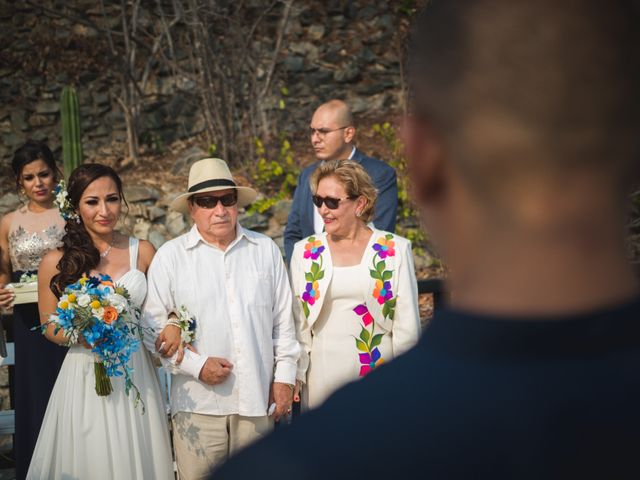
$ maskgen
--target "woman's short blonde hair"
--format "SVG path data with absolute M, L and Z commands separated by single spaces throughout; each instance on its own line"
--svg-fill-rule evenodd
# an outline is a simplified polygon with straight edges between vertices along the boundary
M 330 177 L 334 177 L 344 186 L 348 196 L 356 198 L 362 196 L 366 199 L 366 204 L 359 217 L 366 223 L 370 222 L 374 216 L 375 202 L 377 198 L 377 191 L 370 176 L 362 166 L 356 161 L 344 159 L 321 162 L 310 178 L 310 187 L 313 194 L 316 194 L 319 183 L 323 178 Z

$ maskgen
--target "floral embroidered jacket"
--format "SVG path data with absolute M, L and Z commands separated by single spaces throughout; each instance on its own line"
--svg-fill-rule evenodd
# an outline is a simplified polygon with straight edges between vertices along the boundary
M 418 340 L 420 333 L 417 284 L 410 242 L 405 238 L 374 228 L 373 234 L 365 250 L 363 260 L 368 269 L 367 281 L 363 282 L 364 288 L 362 298 L 354 299 L 354 319 L 360 322 L 361 330 L 359 337 L 354 338 L 354 350 L 344 353 L 358 355 L 361 365 L 359 375 L 363 376 L 384 361 L 388 361 L 412 347 Z M 313 327 L 323 308 L 332 308 L 324 303 L 325 294 L 332 280 L 333 267 L 326 234 L 309 236 L 295 244 L 291 262 L 291 278 L 294 295 L 294 316 L 298 338 L 302 348 L 298 366 L 297 378 L 305 383 L 309 363 L 309 354 L 313 346 Z M 391 337 L 391 351 L 381 352 L 378 347 L 386 335 Z

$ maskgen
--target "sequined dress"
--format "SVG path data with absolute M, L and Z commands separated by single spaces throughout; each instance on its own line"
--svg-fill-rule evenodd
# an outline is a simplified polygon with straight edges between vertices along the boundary
M 40 324 L 37 304 L 21 304 L 14 307 L 12 330 L 15 349 L 15 364 L 12 381 L 14 386 L 14 396 L 12 405 L 15 411 L 15 427 L 14 446 L 17 479 L 25 478 L 50 395 L 67 350 L 48 341 L 38 332 L 30 329 Z M 43 256 L 49 251 L 57 247 L 64 233 L 64 221 L 56 208 L 37 213 L 30 212 L 25 205 L 13 213 L 8 235 L 10 256 L 12 268 L 12 281 L 19 281 L 21 275 L 26 272 L 35 273 Z

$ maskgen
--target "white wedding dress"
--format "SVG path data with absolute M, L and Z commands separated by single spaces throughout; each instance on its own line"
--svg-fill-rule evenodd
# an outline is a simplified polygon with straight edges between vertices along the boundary
M 79 345 L 71 347 L 64 361 L 50 398 L 26 479 L 94 480 L 99 479 L 174 479 L 172 454 L 169 438 L 167 418 L 157 378 L 149 353 L 141 343 L 139 349 L 131 356 L 132 380 L 139 390 L 146 408 L 144 415 L 140 406 L 134 407 L 135 390 L 131 390 L 128 397 L 125 393 L 123 377 L 111 377 L 113 392 L 107 396 L 98 396 L 95 391 L 94 356 L 90 351 Z M 129 238 L 130 270 L 115 283 L 128 289 L 133 303 L 140 306 L 145 299 L 147 288 L 145 274 L 137 269 L 138 240 Z

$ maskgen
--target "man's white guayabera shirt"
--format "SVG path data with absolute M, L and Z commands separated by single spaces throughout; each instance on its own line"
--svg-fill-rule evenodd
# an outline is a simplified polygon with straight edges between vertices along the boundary
M 267 414 L 268 392 L 272 381 L 294 384 L 299 350 L 292 314 L 292 295 L 285 266 L 278 248 L 269 237 L 243 228 L 238 224 L 234 241 L 223 251 L 205 241 L 195 226 L 188 232 L 162 245 L 156 254 L 148 271 L 148 293 L 144 308 L 142 324 L 154 331 L 145 330 L 143 339 L 148 349 L 155 352 L 154 341 L 166 324 L 169 313 L 184 305 L 196 320 L 195 353 L 187 350 L 181 364 L 176 366 L 175 357 L 161 360 L 172 374 L 171 399 L 172 415 L 180 411 L 216 415 L 263 416 Z M 218 385 L 210 386 L 197 379 L 208 356 L 225 358 L 234 365 L 228 378 Z

